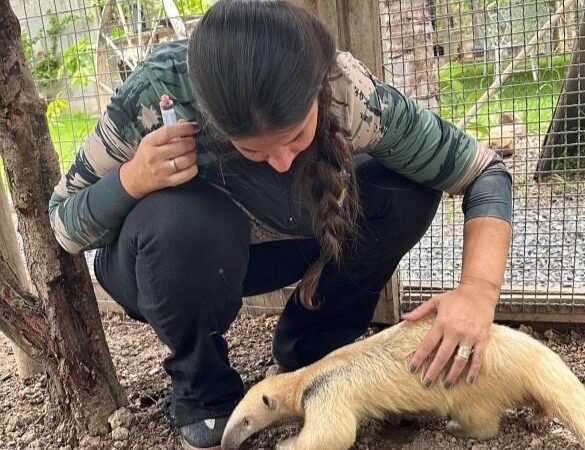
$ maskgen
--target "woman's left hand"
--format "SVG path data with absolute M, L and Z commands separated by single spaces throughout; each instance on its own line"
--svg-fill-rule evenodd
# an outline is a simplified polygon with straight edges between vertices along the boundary
M 423 382 L 425 387 L 430 388 L 437 380 L 441 371 L 445 368 L 460 346 L 471 348 L 472 352 L 469 360 L 460 356 L 454 356 L 452 364 L 444 380 L 445 387 L 449 388 L 456 382 L 468 363 L 470 364 L 467 376 L 467 382 L 471 384 L 477 379 L 482 362 L 484 352 L 488 342 L 490 329 L 494 318 L 495 308 L 499 293 L 499 289 L 494 289 L 493 285 L 470 282 L 462 283 L 452 291 L 436 295 L 405 316 L 405 320 L 416 321 L 436 311 L 437 315 L 432 327 L 425 337 L 410 361 L 409 368 L 412 372 L 416 371 L 430 355 L 436 352 L 435 356 L 424 375 Z

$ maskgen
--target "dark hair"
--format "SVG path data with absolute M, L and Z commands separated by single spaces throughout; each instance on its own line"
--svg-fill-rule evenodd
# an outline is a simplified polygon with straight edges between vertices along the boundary
M 352 155 L 336 119 L 330 112 L 332 95 L 327 76 L 336 58 L 336 48 L 333 38 L 322 23 L 311 13 L 285 1 L 273 0 L 220 0 L 205 14 L 190 37 L 188 56 L 189 71 L 201 111 L 214 131 L 225 137 L 259 136 L 267 131 L 285 130 L 299 124 L 307 115 L 315 99 L 318 99 L 319 109 L 316 136 L 303 162 L 303 181 L 299 185 L 309 195 L 312 205 L 314 229 L 321 247 L 320 257 L 306 272 L 299 286 L 300 301 L 308 308 L 315 307 L 318 303 L 314 296 L 319 278 L 326 264 L 332 260 L 338 263 L 345 243 L 354 232 L 359 206 Z

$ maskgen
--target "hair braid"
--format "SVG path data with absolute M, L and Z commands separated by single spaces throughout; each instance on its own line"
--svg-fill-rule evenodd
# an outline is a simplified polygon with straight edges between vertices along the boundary
M 347 241 L 354 236 L 356 229 L 356 222 L 360 213 L 359 198 L 352 155 L 350 148 L 341 131 L 336 118 L 330 111 L 332 92 L 327 78 L 325 78 L 318 96 L 319 112 L 317 130 L 311 160 L 305 163 L 303 180 L 308 180 L 307 188 L 313 203 L 313 226 L 322 251 L 318 260 L 309 267 L 299 285 L 299 296 L 302 304 L 310 309 L 316 309 L 319 305 L 319 299 L 314 298 L 318 282 L 322 272 L 328 262 L 333 261 L 338 264 Z

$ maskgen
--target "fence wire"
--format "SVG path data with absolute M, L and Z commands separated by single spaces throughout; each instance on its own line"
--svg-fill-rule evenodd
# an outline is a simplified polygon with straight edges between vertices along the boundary
M 579 52 L 585 49 L 584 7 L 579 0 L 382 0 L 379 4 L 381 29 L 385 80 L 433 111 L 474 135 L 482 143 L 501 153 L 514 176 L 514 232 L 500 309 L 505 312 L 584 315 L 585 311 L 585 148 L 582 144 L 581 107 L 585 90 L 579 88 L 583 71 Z M 11 5 L 20 20 L 26 56 L 40 92 L 47 99 L 49 128 L 63 171 L 67 170 L 77 149 L 109 101 L 109 97 L 139 63 L 159 43 L 186 37 L 210 3 L 202 0 L 50 0 L 11 0 Z M 429 231 L 401 263 L 402 310 L 410 309 L 433 293 L 455 287 L 460 276 L 464 225 L 460 199 L 445 196 Z
M 585 220 L 584 199 L 585 149 L 582 145 L 581 111 L 582 93 L 578 86 L 583 74 L 579 55 L 585 46 L 579 47 L 583 40 L 583 7 L 578 1 L 472 0 L 405 0 L 380 2 L 385 78 L 408 95 L 477 137 L 479 141 L 502 154 L 514 177 L 513 241 L 507 267 L 500 311 L 514 312 L 583 314 L 585 303 Z M 460 276 L 464 226 L 460 198 L 445 197 L 429 232 L 402 262 L 403 308 L 410 309 L 432 293 L 454 287 Z M 559 105 L 560 98 L 565 98 L 566 106 Z

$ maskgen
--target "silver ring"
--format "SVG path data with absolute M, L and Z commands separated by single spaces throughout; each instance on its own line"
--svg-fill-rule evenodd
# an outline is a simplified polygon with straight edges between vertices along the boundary
M 171 158 L 169 161 L 170 164 L 172 168 L 175 173 L 179 171 L 178 167 L 177 166 L 174 158 Z
M 456 352 L 457 357 L 462 358 L 460 359 L 468 360 L 471 355 L 473 352 L 473 348 L 470 346 L 460 344 L 458 347 L 457 354 Z

